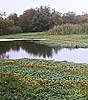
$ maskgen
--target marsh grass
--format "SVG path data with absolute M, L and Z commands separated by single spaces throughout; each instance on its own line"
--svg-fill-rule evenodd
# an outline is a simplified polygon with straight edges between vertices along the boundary
M 79 34 L 88 34 L 88 23 L 84 24 L 80 25 L 82 24 L 64 24 L 57 26 L 55 26 L 55 27 L 51 29 L 47 32 L 44 34 L 57 35 L 66 35 Z

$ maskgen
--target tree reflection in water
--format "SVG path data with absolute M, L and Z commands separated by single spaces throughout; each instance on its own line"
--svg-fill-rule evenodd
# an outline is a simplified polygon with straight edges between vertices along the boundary
M 0 59 L 4 58 L 2 59 L 6 58 L 9 59 L 9 55 L 6 55 L 6 52 L 10 52 L 10 50 L 17 51 L 19 52 L 20 48 L 26 51 L 27 53 L 32 54 L 35 56 L 39 56 L 37 57 L 43 56 L 44 58 L 47 57 L 52 57 L 52 49 L 54 49 L 57 54 L 58 49 L 57 49 L 43 45 L 40 45 L 33 42 L 27 41 L 13 41 L 9 42 L 0 42 Z

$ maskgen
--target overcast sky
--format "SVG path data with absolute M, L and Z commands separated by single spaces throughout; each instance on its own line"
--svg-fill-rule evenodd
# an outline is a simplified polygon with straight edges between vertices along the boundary
M 76 14 L 82 14 L 82 12 L 84 12 L 88 13 L 88 0 L 0 0 L 0 11 L 4 11 L 8 13 L 7 14 L 15 13 L 19 14 L 19 15 L 23 13 L 23 11 L 24 11 L 31 8 L 31 7 L 34 8 L 42 6 L 40 5 L 46 6 L 44 5 L 48 6 L 48 5 L 52 8 L 54 8 L 61 13 L 65 13 L 69 11 L 76 12 Z

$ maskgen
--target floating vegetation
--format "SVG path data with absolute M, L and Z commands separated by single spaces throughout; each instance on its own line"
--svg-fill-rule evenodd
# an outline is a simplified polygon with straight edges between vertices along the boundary
M 36 42 L 38 44 L 48 45 L 50 47 L 55 47 L 70 48 L 88 48 L 88 35 L 87 34 L 83 35 L 50 35 L 46 34 L 43 32 L 41 33 L 24 33 L 12 35 L 8 35 L 0 36 L 0 41 L 8 41 L 13 40 L 11 41 L 16 40 L 28 40 Z
M 60 62 L 48 61 L 44 60 L 26 59 L 8 60 L 1 59 L 0 62 L 0 100 L 88 100 L 88 64 L 77 64 L 64 61 Z

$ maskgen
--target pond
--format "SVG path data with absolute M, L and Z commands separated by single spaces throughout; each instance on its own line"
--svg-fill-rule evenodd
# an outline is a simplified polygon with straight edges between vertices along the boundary
M 88 63 L 88 49 L 86 48 L 77 48 L 79 49 L 75 48 L 76 49 L 70 48 L 71 49 L 67 48 L 57 48 L 49 47 L 44 45 L 40 45 L 33 42 L 27 41 L 14 41 L 10 42 L 0 42 L 0 59 L 16 59 L 25 58 L 40 59 L 48 60 L 61 61 L 66 61 L 78 63 Z

